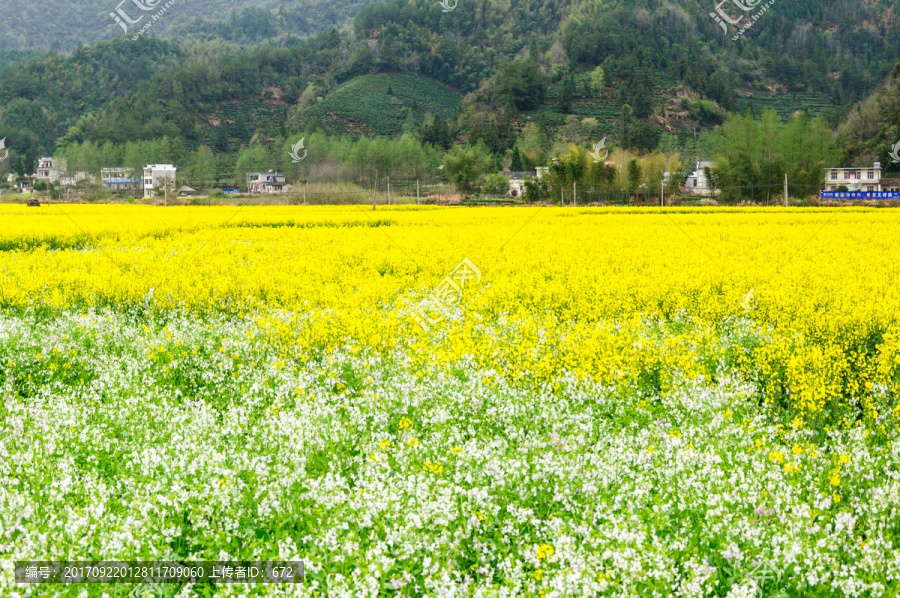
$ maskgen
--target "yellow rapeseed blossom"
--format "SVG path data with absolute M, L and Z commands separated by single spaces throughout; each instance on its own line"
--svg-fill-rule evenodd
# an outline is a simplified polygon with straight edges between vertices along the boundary
M 548 544 L 543 544 L 538 547 L 537 552 L 537 560 L 543 560 L 553 556 L 555 554 L 555 550 L 553 546 Z
M 413 363 L 447 365 L 465 358 L 494 370 L 499 378 L 557 385 L 560 373 L 614 387 L 645 379 L 652 392 L 666 395 L 680 379 L 718 378 L 718 363 L 731 359 L 736 373 L 758 382 L 767 408 L 782 409 L 792 428 L 855 421 L 859 409 L 868 423 L 879 416 L 878 393 L 900 393 L 900 296 L 895 293 L 894 257 L 900 254 L 894 214 L 885 210 L 843 209 L 838 220 L 818 210 L 673 208 L 663 213 L 624 208 L 545 208 L 527 220 L 520 209 L 466 210 L 421 206 L 383 207 L 374 215 L 355 206 L 176 207 L 76 205 L 37 214 L 9 204 L 0 218 L 0 308 L 67 310 L 79 312 L 105 306 L 143 310 L 221 311 L 259 320 L 261 334 L 284 353 L 301 353 L 325 346 L 348 346 L 352 352 L 388 353 L 402 347 Z M 409 314 L 465 257 L 478 267 L 482 277 L 464 290 L 461 318 L 439 322 L 440 334 L 424 330 Z M 729 351 L 722 332 L 739 319 L 763 332 L 752 350 Z M 680 323 L 660 337 L 651 333 L 656 321 Z M 748 318 L 740 304 L 750 288 L 754 289 L 754 307 Z M 238 359 L 233 349 L 222 345 L 218 354 Z M 889 417 L 900 418 L 900 411 L 880 409 Z M 503 319 L 504 329 L 483 325 Z M 650 402 L 642 399 L 637 408 L 650 409 Z
M 423 468 L 426 472 L 439 475 L 443 473 L 443 466 L 440 462 L 434 463 L 427 460 L 426 461 Z

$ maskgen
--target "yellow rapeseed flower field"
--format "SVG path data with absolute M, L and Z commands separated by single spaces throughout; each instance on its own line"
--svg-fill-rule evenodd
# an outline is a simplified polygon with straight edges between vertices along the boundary
M 900 299 L 894 291 L 900 278 L 898 215 L 880 210 L 672 209 L 663 212 L 628 209 L 517 208 L 476 210 L 418 207 L 202 207 L 162 209 L 145 206 L 46 206 L 39 211 L 7 204 L 0 215 L 0 306 L 58 310 L 127 306 L 252 315 L 291 350 L 348 343 L 380 352 L 406 347 L 414 359 L 448 363 L 467 356 L 510 379 L 551 380 L 561 372 L 612 384 L 648 383 L 665 391 L 675 379 L 740 373 L 759 385 L 772 409 L 808 423 L 824 417 L 843 424 L 892 409 L 877 403 L 900 388 Z M 458 318 L 444 318 L 439 329 L 423 330 L 409 312 L 465 258 L 482 273 L 475 292 L 465 288 Z

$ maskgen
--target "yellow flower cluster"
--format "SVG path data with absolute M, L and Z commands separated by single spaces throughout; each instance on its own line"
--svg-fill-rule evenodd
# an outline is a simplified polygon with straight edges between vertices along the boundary
M 424 207 L 263 207 L 46 206 L 39 211 L 5 204 L 0 211 L 0 307 L 19 309 L 81 310 L 95 308 L 158 310 L 183 309 L 199 314 L 217 313 L 256 318 L 260 333 L 291 352 L 343 347 L 380 352 L 402 349 L 415 360 L 440 365 L 470 359 L 510 380 L 553 383 L 563 372 L 605 384 L 668 392 L 678 381 L 735 372 L 756 384 L 771 409 L 810 425 L 826 417 L 849 426 L 860 410 L 869 420 L 896 407 L 881 404 L 900 390 L 900 297 L 896 293 L 900 239 L 896 214 L 880 210 L 674 209 L 663 212 L 630 209 L 514 208 L 471 210 Z M 477 267 L 479 276 L 455 281 L 463 294 L 452 317 L 442 317 L 427 331 L 409 313 L 450 275 L 464 258 Z

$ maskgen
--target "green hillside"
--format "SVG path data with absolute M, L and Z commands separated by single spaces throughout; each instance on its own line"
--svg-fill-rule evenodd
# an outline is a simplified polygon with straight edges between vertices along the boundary
M 453 117 L 462 97 L 460 93 L 447 86 L 429 78 L 395 74 L 377 74 L 357 77 L 324 96 L 321 101 L 300 112 L 296 120 L 297 127 L 301 130 L 317 128 L 331 134 L 376 135 L 394 135 L 400 133 L 405 122 L 409 121 L 413 127 L 418 127 L 427 114 L 439 115 L 446 120 Z
M 895 177 L 900 176 L 900 160 L 894 157 L 900 150 L 900 63 L 886 82 L 871 98 L 851 112 L 849 117 L 838 130 L 838 137 L 844 150 L 844 159 L 847 164 L 860 166 L 869 165 L 876 161 L 881 162 L 887 174 Z
M 628 80 L 615 80 L 599 91 L 589 89 L 589 71 L 583 70 L 574 74 L 575 90 L 569 113 L 564 113 L 559 109 L 558 102 L 563 82 L 557 81 L 548 87 L 547 100 L 537 109 L 523 112 L 524 121 L 536 121 L 552 128 L 562 127 L 571 116 L 596 119 L 604 135 L 610 136 L 610 141 L 619 139 L 622 127 L 622 110 L 625 103 L 620 92 L 628 84 Z M 778 93 L 744 91 L 736 100 L 733 108 L 742 115 L 749 107 L 757 116 L 765 110 L 773 109 L 785 120 L 797 111 L 803 111 L 814 117 L 823 116 L 837 106 L 828 95 L 820 92 Z M 684 91 L 668 73 L 656 73 L 654 77 L 654 98 L 658 108 L 657 113 L 676 135 L 683 131 L 692 131 L 695 127 L 704 128 L 709 124 L 678 103 L 678 93 Z M 687 118 L 667 118 L 666 108 L 671 108 L 673 112 L 688 110 Z

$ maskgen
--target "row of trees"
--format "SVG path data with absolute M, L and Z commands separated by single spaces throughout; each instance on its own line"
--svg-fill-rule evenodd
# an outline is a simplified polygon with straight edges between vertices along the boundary
M 825 168 L 841 163 L 841 154 L 832 132 L 823 118 L 812 119 L 804 113 L 797 113 L 783 122 L 776 112 L 768 110 L 757 119 L 750 115 L 732 115 L 711 135 L 707 157 L 716 163 L 706 174 L 725 202 L 753 201 L 766 203 L 783 194 L 784 178 L 788 177 L 790 194 L 794 197 L 809 197 L 817 194 L 823 184 Z M 666 195 L 679 193 L 688 175 L 694 169 L 692 160 L 683 159 L 678 150 L 642 152 L 616 148 L 603 163 L 595 162 L 584 143 L 557 143 L 550 152 L 545 151 L 546 142 L 537 126 L 528 125 L 504 163 L 513 171 L 527 171 L 541 165 L 549 166 L 549 171 L 544 179 L 546 189 L 534 186 L 535 199 L 554 198 L 574 188 L 607 190 L 633 193 L 643 190 L 655 194 L 665 191 Z M 497 166 L 488 148 L 480 142 L 474 145 L 455 146 L 444 157 L 445 172 L 463 191 L 474 192 L 483 186 L 492 187 L 489 175 Z
M 729 117 L 723 126 L 717 129 L 713 137 L 713 143 L 716 165 L 710 169 L 711 181 L 720 189 L 722 200 L 728 202 L 747 200 L 767 203 L 783 195 L 784 177 L 788 176 L 790 195 L 796 197 L 806 197 L 817 194 L 824 180 L 824 168 L 841 163 L 841 155 L 832 133 L 823 118 L 810 119 L 805 113 L 797 113 L 784 123 L 774 111 L 765 111 L 758 120 L 749 115 Z
M 678 193 L 688 175 L 688 167 L 677 152 L 667 154 L 656 152 L 641 155 L 624 149 L 616 149 L 604 160 L 598 160 L 586 147 L 569 144 L 549 161 L 546 171 L 538 183 L 536 174 L 526 187 L 526 198 L 537 201 L 565 199 L 578 189 L 585 193 L 590 190 L 626 193 L 648 192 L 674 194 Z M 443 169 L 446 176 L 464 193 L 483 191 L 490 193 L 506 192 L 487 148 L 482 142 L 475 145 L 456 145 L 443 158 Z M 512 154 L 509 166 L 515 172 L 522 161 L 517 148 Z
M 429 180 L 438 177 L 442 151 L 429 144 L 423 144 L 415 135 L 407 134 L 400 138 L 334 137 L 319 133 L 310 133 L 277 140 L 271 143 L 256 142 L 234 154 L 216 154 L 206 145 L 190 152 L 179 138 L 165 137 L 155 140 L 99 144 L 89 141 L 71 145 L 57 152 L 56 156 L 66 161 L 67 171 L 98 173 L 105 167 L 127 167 L 140 174 L 144 165 L 152 163 L 172 163 L 177 165 L 187 184 L 200 187 L 228 186 L 245 187 L 246 173 L 273 170 L 283 172 L 291 182 L 310 181 L 319 182 L 352 181 L 365 185 L 374 185 L 376 180 Z M 303 146 L 295 155 L 302 160 L 296 163 L 292 155 L 293 149 L 302 138 Z
M 180 138 L 164 137 L 154 140 L 99 144 L 91 141 L 71 144 L 56 154 L 65 160 L 70 172 L 85 171 L 97 173 L 104 167 L 125 166 L 137 173 L 148 163 L 175 163 L 188 184 L 206 188 L 225 185 L 243 188 L 247 172 L 275 170 L 285 173 L 290 182 L 324 182 L 351 181 L 370 187 L 386 180 L 432 182 L 441 178 L 452 181 L 464 193 L 503 192 L 504 184 L 498 173 L 503 170 L 532 171 L 539 166 L 549 167 L 542 186 L 535 187 L 533 199 L 564 196 L 567 189 L 593 189 L 632 193 L 645 189 L 655 194 L 664 189 L 667 194 L 677 194 L 693 165 L 693 156 L 685 160 L 676 148 L 647 152 L 615 148 L 600 162 L 589 152 L 593 139 L 580 133 L 572 142 L 552 137 L 539 124 L 528 123 L 516 138 L 511 150 L 499 154 L 480 140 L 450 144 L 450 127 L 435 118 L 419 134 L 407 133 L 398 138 L 337 137 L 317 132 L 265 141 L 258 137 L 235 154 L 217 154 L 206 145 L 189 151 Z M 820 187 L 825 167 L 841 162 L 834 136 L 823 119 L 812 119 L 799 112 L 784 123 L 774 111 L 765 111 L 758 120 L 749 115 L 729 117 L 712 135 L 710 157 L 716 164 L 707 174 L 726 202 L 749 200 L 765 202 L 782 193 L 784 175 L 788 175 L 792 196 L 813 196 Z M 574 129 L 596 133 L 595 124 L 586 120 L 572 122 Z

